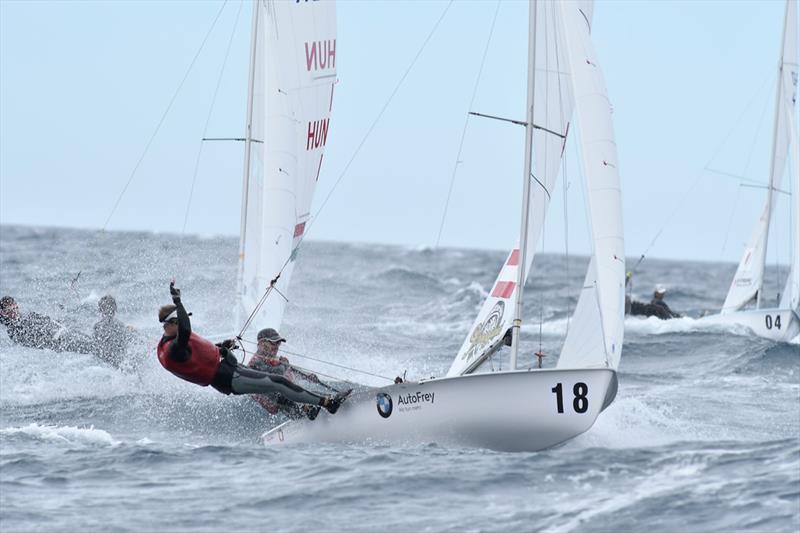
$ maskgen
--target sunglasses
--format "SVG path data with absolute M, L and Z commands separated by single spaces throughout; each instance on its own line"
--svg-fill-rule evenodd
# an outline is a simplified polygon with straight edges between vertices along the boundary
M 163 322 L 162 327 L 165 328 L 166 328 L 168 324 L 173 324 L 173 325 L 178 323 L 178 320 L 175 318 L 171 319 L 169 319 Z

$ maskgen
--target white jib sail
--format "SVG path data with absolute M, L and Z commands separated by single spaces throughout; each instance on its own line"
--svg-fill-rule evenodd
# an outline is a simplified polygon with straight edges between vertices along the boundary
M 573 107 L 572 89 L 559 18 L 557 4 L 549 1 L 534 2 L 536 13 L 535 43 L 533 61 L 535 91 L 534 92 L 533 121 L 536 128 L 533 133 L 534 170 L 530 190 L 530 208 L 525 273 L 529 274 L 559 170 Z M 519 248 L 514 248 L 509 254 L 487 298 L 483 304 L 448 372 L 448 377 L 469 373 L 500 346 L 513 321 L 520 259 Z
M 237 305 L 238 329 L 256 308 L 271 282 L 280 274 L 273 290 L 252 321 L 248 331 L 280 326 L 286 301 L 281 294 L 286 294 L 292 272 L 297 247 L 309 221 L 311 203 L 322 165 L 324 149 L 330 133 L 330 119 L 336 74 L 336 17 L 334 1 L 297 2 L 257 0 L 254 9 L 253 67 L 251 84 L 252 98 L 250 161 L 243 195 L 242 232 L 240 236 L 240 266 Z
M 764 210 L 756 225 L 737 269 L 721 311 L 724 314 L 739 310 L 756 298 L 762 287 L 768 237 L 773 208 L 785 169 L 791 143 L 793 115 L 795 109 L 798 69 L 797 0 L 787 0 L 783 43 L 778 72 L 774 133 L 768 195 Z
M 614 369 L 618 367 L 623 339 L 625 262 L 623 234 L 621 194 L 616 146 L 611 117 L 611 107 L 605 83 L 590 36 L 590 23 L 578 2 L 559 3 L 562 13 L 570 67 L 573 77 L 576 115 L 587 191 L 587 200 L 594 251 L 568 336 L 558 362 L 558 368 L 579 368 L 604 366 Z

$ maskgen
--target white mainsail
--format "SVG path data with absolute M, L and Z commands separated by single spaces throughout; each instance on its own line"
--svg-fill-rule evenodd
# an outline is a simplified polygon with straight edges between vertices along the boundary
M 793 116 L 795 108 L 798 77 L 798 45 L 797 4 L 796 0 L 787 0 L 782 51 L 778 69 L 778 76 L 773 144 L 768 193 L 765 208 L 756 225 L 742 257 L 722 308 L 721 314 L 730 313 L 741 309 L 758 297 L 762 287 L 769 229 L 776 198 L 786 166 L 794 125 Z
M 534 41 L 532 58 L 533 82 L 534 87 L 532 112 L 534 128 L 532 136 L 534 160 L 530 191 L 530 211 L 524 273 L 526 279 L 529 274 L 557 178 L 573 108 L 572 84 L 568 68 L 557 3 L 540 1 L 531 3 L 535 18 Z M 520 250 L 516 246 L 509 254 L 494 284 L 491 292 L 484 302 L 469 332 L 447 374 L 451 376 L 466 374 L 472 371 L 501 345 L 514 320 L 514 303 L 517 298 L 520 261 Z M 592 2 L 581 2 L 590 7 Z
M 253 22 L 253 46 L 251 62 L 251 98 L 248 115 L 248 136 L 245 160 L 245 181 L 243 195 L 237 306 L 237 328 L 255 310 L 271 282 L 279 275 L 274 291 L 265 301 L 251 323 L 251 328 L 279 327 L 284 312 L 286 291 L 291 277 L 296 250 L 310 219 L 310 208 L 322 164 L 324 149 L 328 138 L 334 86 L 336 81 L 336 15 L 334 2 L 293 2 L 269 0 L 258 0 L 254 3 Z
M 623 338 L 625 259 L 624 252 L 621 193 L 615 140 L 611 116 L 611 107 L 605 83 L 590 36 L 590 23 L 579 4 L 565 2 L 560 4 L 563 16 L 564 31 L 568 42 L 567 48 L 575 95 L 575 105 L 587 192 L 587 200 L 594 251 L 568 336 L 558 362 L 558 368 L 581 368 L 604 366 L 616 369 L 619 363 Z

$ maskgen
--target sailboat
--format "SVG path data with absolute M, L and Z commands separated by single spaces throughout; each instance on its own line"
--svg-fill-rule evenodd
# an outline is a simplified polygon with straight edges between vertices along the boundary
M 568 440 L 590 429 L 599 415 L 615 398 L 623 335 L 625 267 L 620 184 L 610 105 L 605 84 L 591 40 L 592 1 L 558 2 L 531 0 L 528 12 L 528 70 L 523 165 L 519 245 L 510 251 L 491 290 L 445 376 L 354 393 L 334 417 L 323 413 L 314 421 L 294 419 L 263 434 L 264 445 L 310 442 L 429 442 L 512 451 L 542 450 Z M 531 268 L 568 136 L 577 129 L 581 149 L 593 250 L 569 331 L 555 368 L 518 368 L 523 288 Z M 243 310 L 255 304 L 264 287 L 280 271 L 276 285 L 284 291 L 287 278 L 286 260 L 291 261 L 299 229 L 292 234 L 292 224 L 302 229 L 303 219 L 293 220 L 288 212 L 279 239 L 264 238 L 264 225 L 243 237 Z M 282 180 L 277 159 L 287 155 L 269 143 L 292 143 L 298 150 L 298 140 L 281 139 L 277 130 L 264 138 L 264 172 Z M 510 342 L 510 369 L 489 373 L 484 364 Z M 259 258 L 279 251 L 277 258 L 262 259 L 258 270 L 248 266 L 253 240 L 262 239 Z M 247 218 L 257 209 L 264 216 L 274 216 L 265 205 L 254 207 L 247 198 Z M 272 325 L 281 319 L 282 306 L 267 311 Z M 275 206 L 270 194 L 255 194 L 249 194 Z M 297 134 L 288 118 L 293 112 L 287 112 L 286 135 Z M 266 95 L 274 95 L 273 78 L 267 77 Z M 304 7 L 333 10 L 326 2 Z M 573 108 L 581 128 L 571 128 Z M 257 13 L 266 17 L 270 28 L 270 10 Z M 280 297 L 264 305 L 282 305 Z M 275 14 L 298 7 L 281 6 Z M 255 43 L 253 56 L 258 57 L 260 48 Z M 305 68 L 308 54 L 299 58 Z M 252 272 L 261 272 L 251 284 Z M 301 141 L 299 151 L 307 155 Z
M 786 5 L 782 48 L 778 68 L 778 77 L 769 183 L 765 207 L 751 234 L 719 314 L 703 317 L 702 322 L 742 326 L 755 335 L 775 341 L 791 341 L 800 337 L 800 168 L 797 124 L 795 122 L 798 76 L 798 9 L 796 0 L 787 0 Z M 763 288 L 769 232 L 777 198 L 780 191 L 784 173 L 792 183 L 793 245 L 790 271 L 777 307 L 766 307 Z

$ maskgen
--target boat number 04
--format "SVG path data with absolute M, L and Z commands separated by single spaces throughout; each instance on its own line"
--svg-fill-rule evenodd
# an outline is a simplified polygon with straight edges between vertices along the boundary
M 588 386 L 582 382 L 577 382 L 573 387 L 573 392 L 574 398 L 572 403 L 574 411 L 577 413 L 585 413 L 588 408 Z M 557 409 L 557 413 L 564 413 L 562 388 L 562 384 L 559 383 L 550 390 L 556 395 Z
M 767 314 L 765 317 L 765 324 L 767 329 L 770 330 L 774 327 L 781 329 L 781 315 L 776 315 L 774 319 L 771 315 Z

